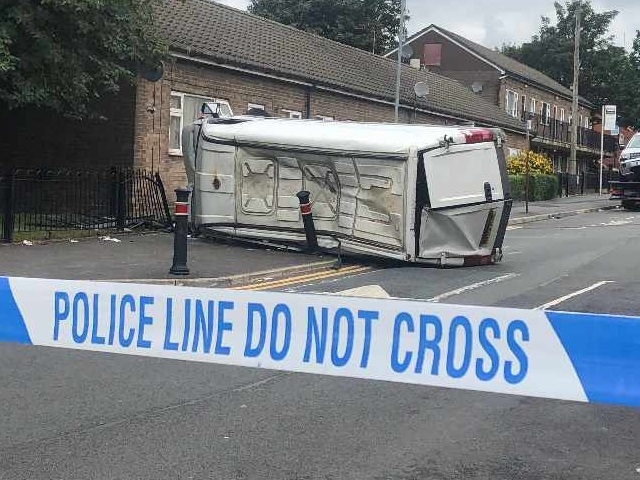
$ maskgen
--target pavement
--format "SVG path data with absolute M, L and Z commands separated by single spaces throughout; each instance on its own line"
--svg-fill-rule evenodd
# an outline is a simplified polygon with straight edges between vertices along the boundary
M 525 202 L 520 201 L 514 202 L 509 223 L 513 225 L 527 223 L 534 221 L 546 220 L 550 218 L 594 212 L 603 209 L 613 209 L 619 207 L 620 202 L 609 200 L 609 195 L 605 193 L 601 196 L 597 194 L 590 194 L 577 196 L 561 197 L 552 200 L 529 202 L 528 211 Z
M 640 416 L 635 409 L 468 391 L 109 354 L 3 344 L 0 355 L 0 479 L 186 479 L 193 478 L 307 480 L 443 480 L 447 479 L 495 480 L 611 480 L 640 478 Z M 505 257 L 502 263 L 484 267 L 441 269 L 405 264 L 371 264 L 366 271 L 328 278 L 309 274 L 296 284 L 260 283 L 271 290 L 328 293 L 365 288 L 394 296 L 452 303 L 536 308 L 556 301 L 554 309 L 638 315 L 640 255 L 640 215 L 620 210 L 601 211 L 597 204 L 565 201 L 551 208 L 557 215 L 549 220 L 510 225 L 505 240 Z M 117 242 L 96 240 L 28 246 L 0 246 L 1 274 L 71 278 L 166 278 L 171 261 L 170 235 L 128 236 Z M 200 278 L 314 263 L 328 259 L 296 253 L 210 243 L 193 239 L 190 244 L 190 268 Z M 597 209 L 588 213 L 569 215 L 569 211 Z

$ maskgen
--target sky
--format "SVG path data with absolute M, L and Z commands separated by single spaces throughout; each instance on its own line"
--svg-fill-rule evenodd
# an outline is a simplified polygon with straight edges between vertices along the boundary
M 407 8 L 411 17 L 407 25 L 409 36 L 432 23 L 452 31 L 489 48 L 500 47 L 504 44 L 520 44 L 530 40 L 531 36 L 537 33 L 541 24 L 540 17 L 544 15 L 550 17 L 553 24 L 556 17 L 552 0 L 459 0 L 455 2 L 449 2 L 426 0 L 406 0 Z M 636 29 L 640 29 L 640 25 L 637 20 L 640 16 L 640 0 L 592 0 L 591 4 L 596 12 L 615 10 L 620 11 L 610 28 L 610 34 L 614 35 L 614 41 L 617 45 L 631 48 Z M 246 0 L 216 0 L 222 3 L 244 10 L 250 2 Z

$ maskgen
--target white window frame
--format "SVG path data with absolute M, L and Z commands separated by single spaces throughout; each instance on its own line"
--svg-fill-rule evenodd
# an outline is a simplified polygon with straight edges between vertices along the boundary
M 247 106 L 247 110 L 254 109 L 263 110 L 261 111 L 266 111 L 266 108 L 264 104 L 248 103 Z
M 518 105 L 519 97 L 518 93 L 512 90 L 507 89 L 505 99 L 505 109 L 508 114 L 513 117 L 518 118 Z M 513 101 L 512 108 L 510 108 L 509 101 L 509 96 L 512 95 Z
M 557 120 L 558 112 L 558 107 L 557 105 L 553 105 L 553 120 Z
M 589 129 L 590 127 L 590 120 L 589 116 L 585 116 L 584 121 L 584 128 Z
M 170 97 L 180 97 L 180 108 L 174 108 L 170 107 L 169 135 L 169 147 L 168 151 L 169 155 L 182 155 L 182 132 L 184 124 L 183 110 L 184 102 L 184 98 L 185 94 L 178 92 L 171 92 Z M 179 136 L 179 148 L 171 148 L 171 117 L 177 117 L 180 119 Z
M 176 91 L 172 91 L 170 96 L 180 97 L 180 102 L 181 108 L 170 108 L 170 117 L 180 117 L 179 148 L 173 149 L 169 145 L 168 154 L 172 156 L 183 156 L 182 147 L 182 131 L 184 127 L 184 101 L 185 97 L 193 97 L 202 99 L 203 101 L 220 103 L 226 105 L 232 113 L 232 110 L 228 100 L 219 98 L 214 98 L 196 94 L 192 94 Z M 169 140 L 171 137 L 171 122 L 169 122 Z
M 565 122 L 565 110 L 564 108 L 560 108 L 560 120 L 561 122 Z
M 300 111 L 285 109 L 281 109 L 281 112 L 286 113 L 288 118 L 295 119 L 302 119 L 302 112 Z
M 315 119 L 325 121 L 333 121 L 336 119 L 332 116 L 318 115 L 315 115 Z
M 550 103 L 542 101 L 541 103 L 540 114 L 541 120 L 544 125 L 549 125 L 549 121 L 551 116 L 551 112 L 550 110 L 551 106 Z M 546 116 L 545 113 L 545 105 L 546 107 Z
M 530 99 L 529 112 L 535 114 L 536 112 L 536 101 L 535 97 Z

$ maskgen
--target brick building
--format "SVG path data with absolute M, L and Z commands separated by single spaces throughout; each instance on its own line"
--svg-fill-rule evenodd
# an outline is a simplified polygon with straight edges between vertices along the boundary
M 156 25 L 170 45 L 171 58 L 165 65 L 162 79 L 154 83 L 143 80 L 139 82 L 135 103 L 135 140 L 133 148 L 134 165 L 161 171 L 169 187 L 185 183 L 179 138 L 179 127 L 195 118 L 197 108 L 205 100 L 227 101 L 235 114 L 242 114 L 249 108 L 265 109 L 269 115 L 296 118 L 365 121 L 394 121 L 394 109 L 396 65 L 394 61 L 229 7 L 205 0 L 163 0 L 157 10 Z M 421 122 L 448 124 L 471 123 L 504 128 L 510 145 L 523 145 L 524 127 L 520 119 L 509 116 L 504 110 L 477 96 L 461 83 L 438 74 L 420 71 L 404 66 L 402 71 L 400 121 L 408 123 Z M 418 82 L 426 82 L 430 93 L 423 99 L 417 98 L 413 87 Z
M 393 121 L 396 78 L 396 61 L 351 47 L 208 0 L 162 0 L 156 6 L 155 25 L 169 45 L 169 58 L 164 64 L 162 77 L 155 82 L 139 79 L 135 88 L 125 88 L 115 97 L 106 100 L 105 118 L 80 122 L 63 120 L 40 112 L 27 112 L 16 123 L 15 115 L 0 121 L 8 133 L 0 143 L 13 151 L 11 162 L 15 165 L 62 166 L 99 168 L 114 165 L 139 167 L 160 173 L 168 191 L 186 182 L 180 142 L 181 127 L 196 118 L 199 107 L 206 100 L 226 101 L 235 114 L 242 114 L 249 108 L 265 109 L 269 115 L 311 119 L 367 121 Z M 524 144 L 524 124 L 520 119 L 509 115 L 499 106 L 474 93 L 462 83 L 439 74 L 402 66 L 400 122 L 408 123 L 469 124 L 501 127 L 507 135 L 507 145 L 521 149 Z M 417 98 L 413 86 L 419 82 L 425 82 L 430 90 L 426 98 Z
M 413 52 L 409 61 L 414 68 L 440 74 L 457 80 L 471 89 L 480 97 L 504 110 L 509 116 L 524 121 L 530 118 L 536 135 L 531 142 L 531 149 L 547 154 L 553 161 L 556 171 L 565 172 L 569 170 L 570 138 L 570 123 L 572 119 L 572 92 L 548 76 L 509 57 L 471 41 L 459 35 L 435 25 L 431 25 L 406 39 Z M 585 172 L 600 156 L 600 135 L 592 129 L 593 104 L 580 97 L 577 115 L 578 129 L 577 155 L 578 161 L 577 172 Z M 611 154 L 617 149 L 616 138 L 607 135 L 605 147 Z M 386 53 L 386 57 L 396 57 L 397 49 Z M 512 146 L 515 150 L 521 146 Z

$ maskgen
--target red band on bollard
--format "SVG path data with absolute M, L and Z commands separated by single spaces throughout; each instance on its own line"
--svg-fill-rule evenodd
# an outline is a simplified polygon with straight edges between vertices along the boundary
M 301 204 L 300 206 L 300 210 L 303 215 L 310 214 L 312 210 L 311 209 L 311 204 L 309 203 L 305 203 L 307 204 Z
M 178 215 L 188 215 L 188 203 L 180 202 L 176 202 L 175 205 L 175 214 Z

